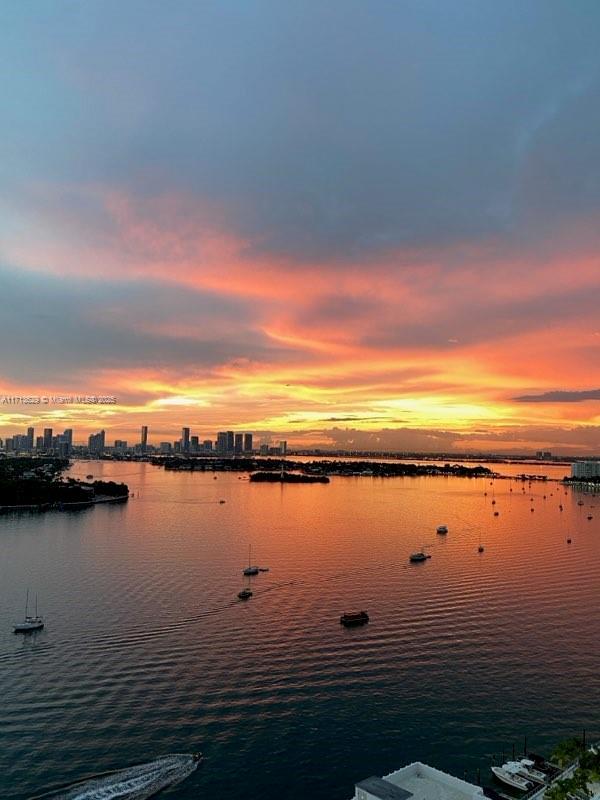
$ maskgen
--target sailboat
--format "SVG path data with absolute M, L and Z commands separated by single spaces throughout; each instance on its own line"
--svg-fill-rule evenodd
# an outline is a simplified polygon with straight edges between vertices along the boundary
M 251 545 L 249 545 L 249 560 L 248 567 L 243 569 L 243 574 L 247 576 L 258 575 L 260 570 L 258 566 L 251 564 Z
M 36 593 L 35 606 L 35 616 L 29 616 L 28 611 L 28 602 L 29 590 L 27 589 L 26 599 L 25 618 L 23 622 L 14 625 L 14 633 L 26 633 L 42 629 L 44 626 L 44 622 L 42 617 L 38 616 L 37 607 L 37 595 Z

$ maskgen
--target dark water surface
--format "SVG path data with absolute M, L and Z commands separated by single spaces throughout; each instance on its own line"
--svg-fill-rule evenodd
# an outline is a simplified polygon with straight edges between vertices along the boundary
M 386 773 L 416 758 L 473 780 L 477 766 L 487 777 L 491 756 L 527 736 L 530 748 L 548 750 L 557 739 L 585 728 L 597 736 L 600 680 L 600 498 L 548 483 L 525 488 L 519 482 L 438 478 L 401 479 L 333 478 L 329 485 L 254 485 L 234 474 L 166 473 L 148 464 L 77 463 L 72 473 L 124 479 L 137 494 L 128 504 L 75 512 L 0 516 L 0 798 L 26 798 L 50 786 L 172 753 L 202 750 L 209 760 L 183 784 L 165 792 L 164 797 L 343 800 L 352 796 L 354 782 L 374 773 Z M 46 630 L 29 637 L 13 635 L 11 624 L 22 616 L 26 587 L 39 594 Z M 271 568 L 253 580 L 254 597 L 245 604 L 236 600 L 250 541 L 255 562 Z M 338 624 L 341 611 L 366 607 L 372 623 L 350 631 Z M 433 558 L 423 564 L 408 564 L 408 554 L 426 544 Z M 446 538 L 434 533 L 439 523 L 449 524 Z M 486 552 L 477 553 L 480 536 Z

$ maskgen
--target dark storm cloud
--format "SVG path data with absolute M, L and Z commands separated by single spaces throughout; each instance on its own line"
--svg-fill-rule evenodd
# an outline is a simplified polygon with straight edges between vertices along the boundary
M 35 4 L 5 4 L 1 13 L 5 83 L 1 131 L 6 183 L 16 189 L 24 175 L 64 183 L 104 182 L 142 197 L 167 190 L 188 192 L 220 213 L 230 229 L 249 239 L 248 256 L 258 252 L 283 253 L 298 260 L 362 258 L 389 248 L 498 237 L 506 243 L 545 238 L 552 227 L 576 215 L 597 213 L 600 205 L 600 53 L 597 36 L 600 8 L 596 0 L 502 0 L 459 0 L 446 4 L 435 0 L 306 2 L 302 0 L 213 3 L 104 0 L 79 4 L 58 0 L 42 0 Z
M 517 402 L 528 403 L 574 403 L 592 400 L 600 400 L 600 389 L 594 390 L 567 391 L 563 390 L 550 391 L 535 395 L 525 395 L 514 397 L 513 400 Z
M 0 315 L 0 340 L 3 344 L 0 368 L 3 378 L 18 381 L 62 381 L 64 385 L 77 385 L 81 375 L 104 369 L 165 369 L 181 377 L 208 375 L 215 366 L 241 359 L 245 362 L 293 362 L 298 356 L 297 351 L 274 345 L 254 325 L 252 315 L 245 304 L 210 293 L 148 281 L 143 282 L 67 280 L 38 273 L 26 273 L 0 268 L 2 311 Z

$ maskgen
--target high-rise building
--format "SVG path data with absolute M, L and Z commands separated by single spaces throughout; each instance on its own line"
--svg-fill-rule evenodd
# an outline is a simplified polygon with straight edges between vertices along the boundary
M 226 450 L 229 454 L 234 452 L 234 431 L 226 431 Z
M 103 430 L 96 434 L 91 434 L 88 439 L 88 449 L 90 454 L 94 454 L 99 455 L 103 453 L 105 449 L 105 431 Z
M 44 437 L 42 436 L 37 436 L 36 439 L 36 450 L 39 451 L 43 450 L 44 444 Z
M 218 432 L 217 437 L 217 443 L 216 449 L 218 453 L 223 454 L 227 451 L 227 442 L 228 434 L 225 432 Z
M 172 447 L 171 443 L 167 441 L 168 442 L 161 442 L 160 445 L 160 452 L 163 453 L 169 453 L 172 451 Z
M 574 478 L 583 479 L 600 477 L 600 461 L 593 461 L 590 460 L 586 461 L 580 461 L 572 463 L 571 468 L 571 476 Z
M 236 455 L 243 452 L 243 433 L 235 433 L 234 440 L 234 451 Z
M 189 452 L 190 446 L 190 427 L 182 427 L 182 433 L 181 440 L 182 452 L 186 453 Z
M 121 453 L 127 450 L 127 441 L 125 440 L 116 439 L 114 442 L 114 447 L 113 449 L 117 452 L 121 452 Z
M 72 429 L 66 429 L 63 433 L 59 438 L 59 443 L 61 451 L 66 457 L 71 453 L 72 447 L 73 432 Z
M 145 453 L 147 448 L 148 432 L 148 426 L 141 426 L 141 444 L 140 449 L 142 453 Z
M 6 452 L 11 452 L 13 449 L 14 441 L 12 437 L 8 437 L 5 441 L 5 448 Z
M 211 452 L 213 449 L 213 444 L 212 440 L 204 440 L 203 443 L 203 449 L 206 451 Z
M 28 446 L 27 450 L 33 450 L 34 442 L 34 428 L 30 426 L 27 430 Z
M 244 433 L 244 451 L 248 453 L 252 452 L 253 448 L 253 437 L 252 433 Z
M 279 452 L 282 456 L 287 454 L 287 441 L 280 441 L 279 444 Z
M 46 428 L 43 435 L 44 437 L 44 442 L 43 444 L 44 450 L 51 450 L 52 446 L 52 439 L 53 433 L 52 428 Z
M 199 449 L 199 437 L 197 436 L 192 436 L 190 442 L 190 451 L 194 453 L 197 453 Z

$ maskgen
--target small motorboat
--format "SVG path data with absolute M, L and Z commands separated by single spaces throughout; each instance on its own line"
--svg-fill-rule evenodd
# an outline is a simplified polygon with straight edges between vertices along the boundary
M 410 555 L 409 560 L 410 562 L 415 563 L 423 562 L 431 557 L 431 555 L 427 554 L 423 551 L 419 551 Z
M 253 595 L 253 594 L 252 590 L 248 587 L 244 587 L 237 595 L 240 600 L 246 600 L 250 599 Z
M 444 535 L 448 533 L 448 529 L 447 525 L 439 525 L 436 530 L 437 534 Z
M 588 521 L 589 520 L 592 520 L 593 518 L 593 517 L 591 514 L 587 516 Z
M 503 767 L 493 766 L 491 769 L 496 778 L 502 782 L 512 787 L 524 791 L 531 789 L 531 783 L 523 777 L 516 773 L 509 771 Z
M 478 550 L 479 553 L 483 553 L 484 552 L 484 548 L 483 545 L 479 545 Z
M 548 777 L 545 773 L 538 769 L 536 767 L 535 761 L 528 758 L 522 758 L 519 762 L 521 766 L 521 771 L 526 777 L 541 783 L 545 783 Z
M 93 479 L 93 475 L 91 474 L 87 474 L 86 477 L 87 480 L 89 480 Z
M 220 499 L 222 500 L 219 500 L 219 504 L 225 504 L 226 501 L 224 499 Z
M 369 622 L 369 617 L 366 611 L 363 610 L 358 612 L 347 612 L 341 615 L 340 619 L 340 623 L 346 627 L 360 626 Z
M 35 609 L 35 613 L 32 617 L 28 613 L 28 598 L 29 592 L 27 589 L 26 600 L 25 617 L 24 621 L 20 623 L 16 623 L 13 627 L 14 633 L 28 633 L 43 629 L 44 625 L 44 621 L 42 617 L 38 616 L 37 609 L 37 596 L 36 594 Z
M 499 512 L 497 511 L 495 511 L 494 514 L 494 516 L 499 516 Z

